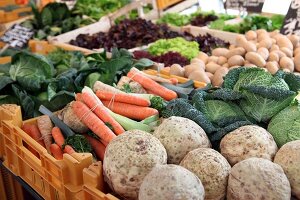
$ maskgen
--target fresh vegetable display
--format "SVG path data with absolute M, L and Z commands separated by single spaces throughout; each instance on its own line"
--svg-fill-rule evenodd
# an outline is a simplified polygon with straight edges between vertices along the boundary
M 239 33 L 245 33 L 250 30 L 254 30 L 263 29 L 267 31 L 271 31 L 278 30 L 280 29 L 282 25 L 284 20 L 284 16 L 282 15 L 275 15 L 269 18 L 264 16 L 258 15 L 251 15 L 245 17 L 242 22 L 235 24 L 227 24 L 224 22 L 228 19 L 219 19 L 210 23 L 209 26 L 212 29 L 220 30 Z
M 153 62 L 147 59 L 135 60 L 129 52 L 123 49 L 119 50 L 115 49 L 112 54 L 112 58 L 108 59 L 104 54 L 94 54 L 86 56 L 79 52 L 66 52 L 61 50 L 55 51 L 47 56 L 47 57 L 26 52 L 19 52 L 13 56 L 11 64 L 6 64 L 1 67 L 2 71 L 0 78 L 0 83 L 1 104 L 6 103 L 16 103 L 22 106 L 24 118 L 31 118 L 38 115 L 37 110 L 42 103 L 53 112 L 62 108 L 74 99 L 74 92 L 80 92 L 84 85 L 92 87 L 97 80 L 110 84 L 116 83 L 122 75 L 127 73 L 133 65 L 141 69 L 147 66 L 151 66 Z
M 33 19 L 29 19 L 21 23 L 22 26 L 26 27 L 35 31 L 34 38 L 41 39 L 47 39 L 47 36 L 55 36 L 75 29 L 92 23 L 94 22 L 90 19 L 85 18 L 81 15 L 75 14 L 70 10 L 68 8 L 66 4 L 62 3 L 58 3 L 54 2 L 55 3 L 50 3 L 45 6 L 40 12 L 35 4 L 31 4 L 32 9 L 33 11 L 34 17 Z
M 97 33 L 93 35 L 80 35 L 71 43 L 88 48 L 105 48 L 105 52 L 86 54 L 58 49 L 44 56 L 32 53 L 27 50 L 12 53 L 12 62 L 0 65 L 0 95 L 1 113 L 0 134 L 11 146 L 5 144 L 5 152 L 21 141 L 22 149 L 26 149 L 26 155 L 44 163 L 48 162 L 64 166 L 68 158 L 85 156 L 77 153 L 89 153 L 89 164 L 92 168 L 101 167 L 93 177 L 99 177 L 98 183 L 107 182 L 107 192 L 120 199 L 144 199 L 148 200 L 167 199 L 273 199 L 288 200 L 300 197 L 299 189 L 300 115 L 300 88 L 299 37 L 295 35 L 285 36 L 276 31 L 270 32 L 281 19 L 273 16 L 273 24 L 259 16 L 251 16 L 246 20 L 253 20 L 247 25 L 243 24 L 244 29 L 261 27 L 265 29 L 251 30 L 242 35 L 237 35 L 235 44 L 229 44 L 210 35 L 199 36 L 171 31 L 166 25 L 157 25 L 142 19 L 124 20 L 112 27 L 108 33 Z M 86 10 L 94 17 L 101 16 L 97 9 L 112 11 L 128 1 L 103 1 L 94 3 L 100 5 L 93 14 L 92 5 Z M 190 15 L 190 23 L 205 24 L 216 16 L 222 18 L 228 15 L 198 14 Z M 19 107 L 17 115 L 10 117 L 13 112 L 8 103 L 20 105 L 23 119 L 31 119 L 20 122 L 21 116 Z M 54 4 L 48 4 L 41 13 L 43 23 L 47 21 L 48 11 Z M 148 44 L 148 49 L 131 53 L 127 49 Z M 84 0 L 80 0 L 76 8 L 78 12 L 83 12 Z M 91 187 L 98 194 L 100 189 L 85 183 L 87 188 Z M 184 16 L 179 18 L 178 24 L 186 23 Z M 168 15 L 172 20 L 179 16 Z

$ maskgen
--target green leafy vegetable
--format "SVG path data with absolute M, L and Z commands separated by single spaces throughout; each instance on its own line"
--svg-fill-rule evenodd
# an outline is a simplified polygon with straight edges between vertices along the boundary
M 295 140 L 299 140 L 300 138 L 300 111 L 298 106 L 297 105 L 293 105 L 286 108 L 273 117 L 268 126 L 268 130 L 273 136 L 278 146 L 280 147 L 286 143 Z
M 92 152 L 92 148 L 90 144 L 86 138 L 82 135 L 78 134 L 75 134 L 75 135 L 67 137 L 64 144 L 63 144 L 62 148 L 63 150 L 65 146 L 68 145 L 72 146 L 77 153 L 85 153 Z
M 196 42 L 191 41 L 193 42 L 188 41 L 183 38 L 177 37 L 178 38 L 170 39 L 162 39 L 158 40 L 149 47 L 148 51 L 153 55 L 161 55 L 171 51 L 172 52 L 177 52 L 181 54 L 183 56 L 189 59 L 191 59 L 197 56 L 199 52 L 199 44 Z
M 23 87 L 27 90 L 33 91 L 37 91 L 41 89 L 41 84 L 48 79 L 50 79 L 54 73 L 54 68 L 52 64 L 44 57 L 40 55 L 28 53 L 26 52 L 21 52 L 13 56 L 10 71 L 9 71 L 11 79 L 18 82 Z

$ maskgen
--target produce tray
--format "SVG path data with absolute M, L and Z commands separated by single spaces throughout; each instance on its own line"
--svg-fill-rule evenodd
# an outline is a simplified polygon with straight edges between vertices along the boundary
M 174 13 L 181 12 L 193 6 L 194 5 L 195 5 L 200 2 L 197 0 L 186 0 L 182 1 L 177 1 L 178 4 L 174 5 L 175 4 L 171 4 L 174 6 L 171 6 L 168 8 L 160 11 L 160 14 L 161 16 L 167 13 Z M 179 2 L 181 3 L 178 3 Z
M 158 12 L 154 6 L 152 11 L 146 15 L 146 14 L 143 13 L 143 6 L 146 4 L 152 3 L 152 0 L 143 0 L 139 1 L 134 1 L 131 3 L 123 7 L 117 11 L 109 15 L 105 16 L 102 17 L 98 22 L 79 28 L 63 34 L 54 37 L 50 37 L 49 36 L 48 41 L 52 44 L 58 45 L 65 44 L 69 46 L 77 47 L 69 44 L 70 41 L 74 39 L 80 34 L 92 34 L 100 32 L 108 32 L 109 30 L 114 24 L 115 19 L 119 18 L 119 17 L 128 15 L 130 11 L 134 10 L 138 10 L 138 16 L 141 18 L 148 19 L 146 20 L 154 19 L 158 17 Z M 101 52 L 105 49 L 100 48 L 102 49 L 94 49 L 93 52 Z M 93 51 L 83 48 L 80 49 L 84 49 L 87 51 Z
M 36 123 L 36 118 L 22 122 L 21 107 L 14 105 L 2 105 L 0 108 L 0 156 L 3 160 L 3 165 L 16 175 L 23 179 L 27 183 L 45 199 L 55 200 L 68 199 L 75 199 L 75 195 L 82 190 L 83 182 L 83 169 L 91 165 L 93 160 L 92 154 L 88 153 L 84 153 L 64 154 L 63 160 L 57 160 L 48 153 L 46 149 L 42 147 L 34 140 L 29 136 L 20 128 L 22 124 L 31 124 Z M 27 148 L 34 148 L 39 156 L 36 156 Z
M 210 29 L 207 27 L 200 27 L 189 25 L 182 27 L 182 30 L 190 33 L 195 36 L 209 34 L 213 36 L 214 37 L 219 38 L 230 43 L 231 44 L 235 44 L 236 42 L 236 37 L 242 34 L 228 32 L 224 31 L 217 30 L 211 29 Z

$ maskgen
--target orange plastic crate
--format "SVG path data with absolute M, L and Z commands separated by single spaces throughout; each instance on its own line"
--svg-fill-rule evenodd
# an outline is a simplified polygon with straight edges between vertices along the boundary
M 49 154 L 45 148 L 41 146 L 20 128 L 23 123 L 36 123 L 36 119 L 31 119 L 23 122 L 20 107 L 16 105 L 2 105 L 0 108 L 0 146 L 1 144 L 0 153 L 5 167 L 7 168 L 16 175 L 20 177 L 45 199 L 54 200 L 64 200 L 75 199 L 75 195 L 82 190 L 83 184 L 83 169 L 91 165 L 93 160 L 92 154 L 88 153 L 84 153 L 64 154 L 63 160 L 57 160 Z M 38 154 L 38 158 L 28 150 L 28 147 L 35 149 Z
M 162 10 L 177 3 L 183 1 L 181 0 L 157 0 L 156 3 L 157 1 L 157 5 L 158 9 Z
M 3 11 L 5 10 L 0 10 L 0 23 L 6 23 L 14 21 L 20 19 L 24 17 L 27 17 L 25 16 L 20 16 L 21 13 L 25 13 L 30 12 L 32 11 L 31 7 L 25 6 L 21 6 L 21 7 L 9 12 Z
M 23 200 L 24 198 L 24 196 L 21 184 L 17 182 L 9 171 L 2 166 L 0 168 L 0 199 L 5 200 L 16 200 L 14 199 Z

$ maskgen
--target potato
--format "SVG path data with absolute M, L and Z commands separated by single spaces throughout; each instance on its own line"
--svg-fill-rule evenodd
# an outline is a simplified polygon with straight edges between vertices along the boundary
M 233 49 L 228 52 L 226 56 L 227 58 L 228 59 L 233 56 L 235 55 L 239 55 L 244 56 L 246 52 L 246 50 L 245 49 L 241 47 L 236 47 L 238 48 Z
M 256 31 L 257 35 L 265 34 L 269 34 L 268 33 L 265 29 L 259 29 L 257 30 Z
M 293 60 L 285 56 L 286 57 L 282 57 L 280 60 L 279 64 L 281 68 L 286 69 L 287 69 L 291 72 L 295 71 L 294 70 L 294 64 Z
M 279 46 L 275 44 L 272 44 L 271 49 L 270 47 L 270 52 L 274 51 L 275 50 L 279 50 Z
M 282 146 L 277 153 L 274 159 L 274 163 L 276 163 L 280 165 L 283 169 L 291 185 L 293 195 L 300 199 L 300 148 L 300 140 L 294 140 L 296 141 L 289 142 Z
M 294 51 L 293 53 L 295 57 L 297 55 L 300 53 L 300 47 L 297 47 Z
M 202 69 L 203 70 L 202 68 L 197 65 L 193 64 L 189 64 L 191 65 L 186 65 L 184 68 L 184 75 L 185 77 L 189 77 L 189 76 L 193 71 L 200 70 Z
M 240 35 L 236 37 L 236 43 L 238 47 L 242 47 L 248 52 L 255 52 L 256 50 L 256 45 L 251 42 L 247 41 L 245 37 L 246 36 Z
M 272 41 L 269 37 L 268 39 L 263 40 L 259 42 L 258 48 L 264 47 L 268 49 L 270 49 L 272 45 Z
M 279 67 L 278 62 L 274 61 L 270 61 L 266 63 L 266 68 L 270 73 L 274 75 L 279 69 Z
M 218 57 L 216 56 L 210 56 L 207 61 L 207 63 L 213 62 L 216 63 L 218 62 Z
M 291 42 L 293 45 L 294 50 L 298 45 L 299 43 L 299 36 L 295 35 L 289 35 L 288 38 Z
M 143 131 L 137 130 L 131 130 L 123 133 L 111 141 L 106 148 L 103 165 L 103 172 L 105 181 L 109 184 L 110 188 L 122 197 L 122 199 L 138 199 L 138 192 L 144 178 L 152 169 L 154 167 L 159 164 L 167 164 L 167 154 L 166 150 L 159 140 L 149 133 Z
M 197 176 L 188 170 L 183 167 L 176 165 L 168 164 L 170 165 L 158 165 L 154 167 L 151 171 L 144 179 L 141 185 L 139 192 L 139 200 L 155 200 L 174 199 L 178 199 L 180 195 L 180 199 L 185 199 L 204 200 L 205 193 L 204 188 L 201 182 Z
M 221 66 L 213 62 L 211 62 L 207 64 L 206 67 L 206 71 L 211 73 L 215 73 L 215 71 L 221 67 Z
M 74 112 L 72 106 L 73 108 L 73 102 L 75 101 L 72 101 L 63 108 L 60 114 L 61 118 L 61 120 L 73 130 L 78 133 L 85 133 L 89 130 L 87 126 L 81 122 L 80 118 L 78 118 L 76 114 Z
M 284 53 L 286 56 L 291 58 L 293 55 L 293 51 L 286 47 L 282 47 L 281 49 L 280 47 L 280 51 Z
M 255 52 L 248 52 L 245 57 L 247 61 L 248 60 L 250 63 L 254 64 L 259 67 L 264 67 L 266 63 L 266 62 L 263 57 L 259 54 Z
M 188 153 L 181 162 L 180 165 L 184 167 L 195 174 L 200 179 L 203 184 L 205 191 L 205 199 L 224 199 L 226 195 L 226 192 L 228 177 L 230 173 L 231 167 L 225 158 L 218 152 L 212 149 L 206 148 L 198 148 Z
M 294 62 L 296 71 L 300 72 L 300 54 L 297 54 L 294 58 Z
M 286 56 L 286 54 L 280 50 L 275 50 L 271 52 L 277 53 L 277 55 L 279 56 L 279 60 L 280 59 L 285 56 Z
M 195 65 L 194 64 L 199 66 L 200 68 L 205 69 L 205 63 L 201 60 L 197 58 L 193 58 L 191 61 L 191 64 Z
M 239 128 L 229 133 L 221 140 L 220 147 L 221 153 L 228 161 L 232 166 L 237 163 L 248 158 L 253 157 L 259 157 L 267 159 L 272 161 L 278 149 L 276 144 L 271 134 L 261 127 L 254 125 L 247 125 Z
M 229 71 L 233 69 L 241 67 L 242 66 L 233 66 L 229 68 Z
M 272 61 L 279 62 L 280 58 L 279 60 L 279 55 L 275 52 L 271 52 L 269 55 L 268 61 Z
M 170 71 L 170 75 L 174 75 L 184 77 L 184 72 L 185 72 L 184 68 L 183 68 L 178 64 L 173 64 L 172 66 L 171 64 Z
M 269 56 L 269 53 L 268 49 L 264 47 L 260 47 L 257 51 L 257 53 L 261 55 L 265 61 L 266 60 L 267 60 Z
M 236 47 L 236 46 L 232 44 L 229 46 L 229 50 L 235 49 Z
M 211 83 L 210 79 L 209 78 L 204 71 L 205 70 L 195 70 L 197 71 L 193 71 L 188 77 L 188 79 L 189 79 L 193 80 L 207 83 Z
M 212 79 L 212 85 L 218 87 L 219 87 L 223 84 L 224 80 L 224 77 L 228 72 L 229 71 L 228 68 L 224 67 L 220 67 L 215 73 Z
M 246 42 L 248 43 L 244 43 L 244 49 L 248 52 L 256 52 L 257 51 L 257 47 L 254 43 L 250 42 Z
M 233 56 L 228 59 L 228 63 L 229 67 L 236 65 L 243 66 L 245 61 L 243 57 L 239 55 L 235 55 Z
M 293 50 L 293 45 L 291 41 L 285 36 L 281 37 L 280 37 L 276 40 L 277 42 L 277 44 L 280 48 L 285 47 L 290 48 L 288 49 Z
M 212 80 L 213 77 L 215 75 L 209 72 L 205 72 L 209 79 Z
M 264 34 L 259 34 L 257 38 L 257 41 L 260 42 L 266 40 L 271 40 L 271 39 L 268 33 Z
M 219 57 L 220 56 L 226 56 L 226 54 L 230 51 L 226 48 L 217 48 L 212 50 L 212 55 L 215 56 Z
M 222 67 L 226 67 L 229 68 L 229 64 L 227 63 L 226 63 L 222 65 Z
M 271 32 L 269 32 L 270 37 L 274 37 L 275 35 L 279 34 L 279 30 L 275 30 Z
M 271 161 L 261 158 L 250 158 L 240 162 L 233 166 L 230 173 L 228 181 L 227 194 L 227 200 L 254 200 L 261 199 L 269 200 L 273 199 L 280 200 L 290 200 L 291 196 L 291 191 L 290 184 L 282 168 L 277 164 L 271 162 Z
M 156 129 L 152 135 L 159 139 L 162 144 L 163 144 L 167 151 L 168 159 L 168 164 L 179 164 L 186 154 L 191 151 L 197 148 L 203 147 L 207 148 L 211 147 L 210 142 L 206 134 L 202 128 L 192 120 L 186 118 L 173 116 L 163 121 Z
M 245 34 L 246 39 L 249 40 L 256 40 L 257 38 L 257 33 L 255 31 L 251 30 L 249 32 L 248 30 Z
M 255 65 L 250 63 L 247 63 L 243 66 L 246 67 L 253 68 L 254 66 L 254 68 L 258 66 Z
M 205 53 L 203 52 L 199 52 L 198 56 L 196 57 L 201 60 L 206 64 L 209 56 Z
M 223 56 L 220 56 L 218 59 L 217 64 L 222 65 L 226 63 L 227 63 L 227 58 Z

